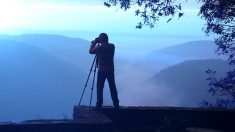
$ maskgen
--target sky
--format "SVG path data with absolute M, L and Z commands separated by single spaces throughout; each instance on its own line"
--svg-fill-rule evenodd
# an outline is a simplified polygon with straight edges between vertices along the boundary
M 74 37 L 85 38 L 83 39 L 91 40 L 96 37 L 99 33 L 104 32 L 108 33 L 112 42 L 117 44 L 123 51 L 131 46 L 137 49 L 130 53 L 134 56 L 139 55 L 145 55 L 153 50 L 158 49 L 177 44 L 180 44 L 189 41 L 211 39 L 210 37 L 207 37 L 202 29 L 205 23 L 198 15 L 200 4 L 194 1 L 177 0 L 182 3 L 184 16 L 179 19 L 176 16 L 171 22 L 167 23 L 168 18 L 161 18 L 154 29 L 150 29 L 149 27 L 145 27 L 142 29 L 136 29 L 135 26 L 140 22 L 141 18 L 135 16 L 135 11 L 137 7 L 133 7 L 127 11 L 114 7 L 109 8 L 103 5 L 105 0 L 0 0 L 0 34 L 9 34 L 14 35 L 14 34 L 37 33 L 54 33 Z M 148 46 L 141 46 L 147 42 Z M 123 55 L 123 52 L 119 53 Z
M 104 1 L 100 0 L 89 0 L 85 1 L 77 0 L 16 0 L 0 0 L 0 16 L 1 20 L 0 27 L 2 29 L 25 29 L 48 30 L 64 30 L 101 31 L 129 32 L 138 32 L 139 30 L 135 29 L 135 25 L 139 22 L 140 19 L 134 15 L 135 7 L 126 12 L 116 7 L 107 8 L 103 4 Z M 194 32 L 189 34 L 201 33 L 201 30 L 195 29 L 200 26 L 203 25 L 203 21 L 197 16 L 198 10 L 198 4 L 192 5 L 191 6 L 189 1 L 184 10 L 185 14 L 183 20 L 174 20 L 171 24 L 167 24 L 165 20 L 160 21 L 157 30 L 151 30 L 151 32 L 159 32 L 167 34 L 174 34 L 178 33 L 174 30 L 170 30 L 176 26 L 181 29 L 181 34 L 188 34 L 186 28 L 181 28 L 182 24 L 185 27 L 189 26 L 194 29 L 195 28 Z M 146 32 L 147 28 L 142 31 Z

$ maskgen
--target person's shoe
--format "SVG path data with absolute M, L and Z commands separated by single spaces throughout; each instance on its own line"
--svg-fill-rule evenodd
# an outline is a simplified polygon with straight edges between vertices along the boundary
M 115 111 L 116 110 L 119 110 L 120 106 L 118 105 L 114 106 Z
M 95 109 L 99 110 L 103 107 L 101 105 L 97 105 L 96 104 Z

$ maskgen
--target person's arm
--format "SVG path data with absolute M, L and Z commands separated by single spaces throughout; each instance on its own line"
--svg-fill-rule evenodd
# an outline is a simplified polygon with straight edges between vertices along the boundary
M 91 45 L 89 51 L 90 54 L 96 54 L 98 51 L 100 46 L 97 46 L 95 42 L 93 41 L 92 40 Z

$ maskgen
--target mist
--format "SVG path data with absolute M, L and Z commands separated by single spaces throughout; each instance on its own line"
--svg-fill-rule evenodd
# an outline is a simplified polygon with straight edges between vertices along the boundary
M 1 65 L 1 103 L 3 107 L 0 111 L 1 121 L 20 121 L 32 119 L 51 119 L 72 118 L 72 110 L 74 105 L 77 105 L 82 93 L 94 56 L 89 54 L 90 41 L 85 38 L 78 38 L 61 35 L 43 34 L 27 34 L 23 35 L 0 35 L 0 44 L 1 54 L 0 59 Z M 222 57 L 218 56 L 214 51 L 214 45 L 213 41 L 188 41 L 185 38 L 185 43 L 173 43 L 163 48 L 141 45 L 132 46 L 130 43 L 135 43 L 129 40 L 121 45 L 112 40 L 112 36 L 110 36 L 110 42 L 116 44 L 115 65 L 115 78 L 121 107 L 122 106 L 163 106 L 198 107 L 199 102 L 203 99 L 213 99 L 207 92 L 208 87 L 207 76 L 205 72 L 209 67 L 218 71 L 221 66 L 221 77 L 229 67 Z M 91 74 L 81 105 L 89 105 L 91 90 L 91 85 L 93 74 Z M 104 91 L 104 105 L 113 106 L 112 102 L 107 81 L 106 80 Z M 198 63 L 193 64 L 186 62 L 191 60 L 193 62 L 201 61 L 205 62 L 205 66 L 198 69 Z M 95 107 L 96 99 L 96 84 L 95 84 L 92 103 Z M 191 78 L 185 79 L 185 71 L 190 72 Z M 192 50 L 193 52 L 185 52 L 185 45 L 188 51 Z M 177 70 L 181 65 L 185 68 Z M 142 49 L 148 49 L 141 54 Z M 130 48 L 124 48 L 129 44 Z M 184 67 L 184 63 L 189 64 Z M 214 61 L 209 59 L 217 59 Z M 14 112 L 17 108 L 17 113 Z M 126 37 L 123 41 L 129 37 Z M 139 55 L 133 54 L 133 52 Z M 172 70 L 177 72 L 171 72 Z

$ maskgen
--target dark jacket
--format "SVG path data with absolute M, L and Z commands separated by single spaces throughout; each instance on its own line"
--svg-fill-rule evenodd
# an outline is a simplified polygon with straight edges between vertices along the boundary
M 107 43 L 109 44 L 104 44 L 100 45 L 92 44 L 89 51 L 90 54 L 96 54 L 98 58 L 98 66 L 99 70 L 104 71 L 113 71 L 114 69 L 114 58 L 115 48 L 114 44 Z

